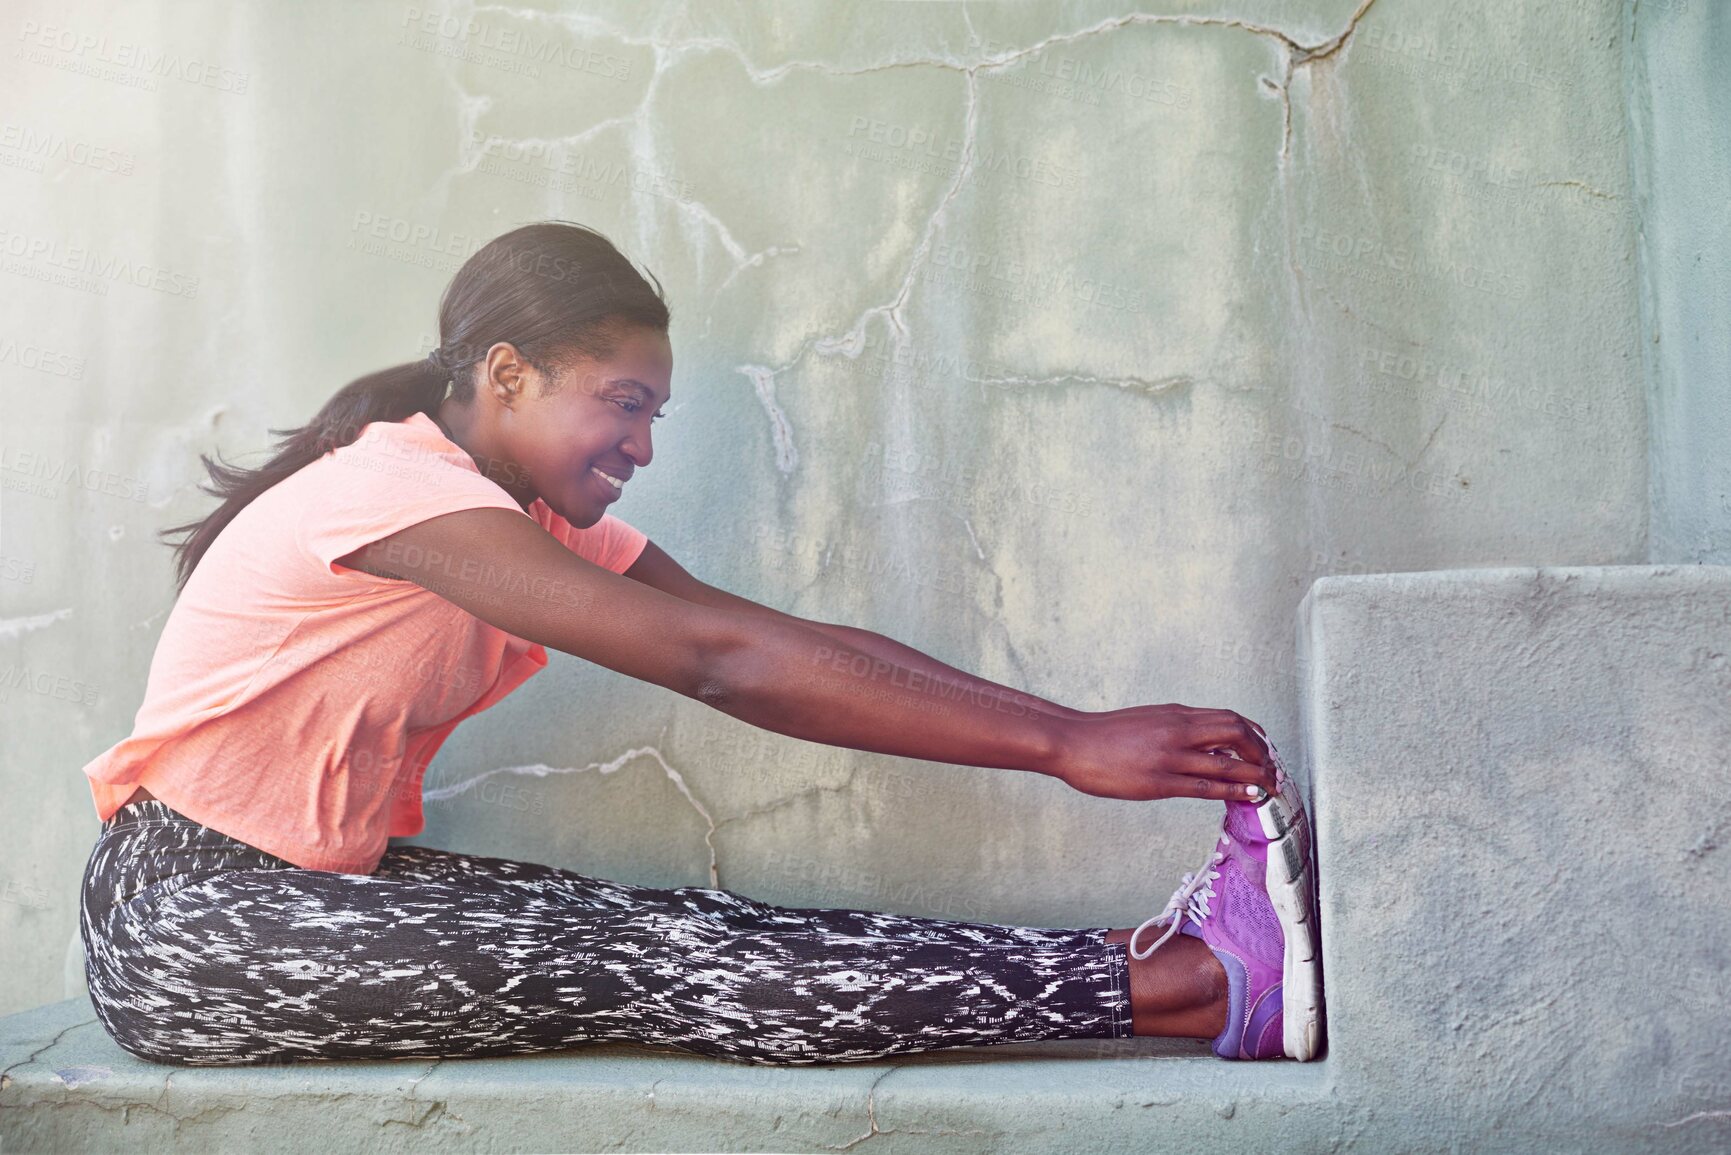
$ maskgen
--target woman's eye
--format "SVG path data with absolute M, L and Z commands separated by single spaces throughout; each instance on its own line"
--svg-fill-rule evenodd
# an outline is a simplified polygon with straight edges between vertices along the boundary
M 630 402 L 613 397 L 613 402 L 630 415 L 645 406 L 643 402 Z M 649 415 L 649 421 L 656 421 L 667 415 L 659 409 Z

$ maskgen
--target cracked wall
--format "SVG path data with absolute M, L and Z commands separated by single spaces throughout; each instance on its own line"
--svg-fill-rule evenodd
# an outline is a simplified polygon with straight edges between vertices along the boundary
M 0 1010 L 52 1000 L 76 984 L 76 882 L 96 826 L 78 767 L 127 732 L 172 593 L 168 553 L 153 532 L 207 511 L 198 453 L 256 454 L 358 374 L 426 353 L 440 289 L 472 247 L 525 220 L 557 215 L 599 227 L 666 285 L 674 315 L 675 393 L 650 466 L 615 509 L 705 580 L 795 614 L 875 629 L 980 675 L 1090 710 L 1166 701 L 1232 707 L 1264 724 L 1299 766 L 1294 608 L 1320 575 L 1514 564 L 1615 564 L 1647 558 L 1649 375 L 1676 381 L 1697 410 L 1722 399 L 1690 375 L 1723 362 L 1647 358 L 1632 181 L 1650 156 L 1669 235 L 1686 236 L 1710 186 L 1681 180 L 1687 147 L 1649 127 L 1650 150 L 1629 148 L 1630 97 L 1653 67 L 1706 89 L 1710 59 L 1643 47 L 1724 27 L 1702 4 L 1368 0 L 1172 3 L 1145 14 L 1107 3 L 372 5 L 325 2 L 254 11 L 209 3 L 41 6 L 7 17 L 19 62 L 1 78 L 0 187 L 5 190 L 0 377 L 9 387 L 0 572 L 13 807 L 0 814 Z M 760 732 L 696 703 L 557 654 L 547 672 L 451 736 L 430 773 L 426 842 L 655 885 L 718 884 L 773 901 L 1046 925 L 1135 925 L 1155 909 L 1213 835 L 1209 804 L 1135 805 L 1082 796 L 1042 777 L 861 754 Z M 1690 410 L 1660 406 L 1671 437 L 1651 484 L 1671 495 L 1716 446 Z M 1666 502 L 1723 542 L 1723 485 Z M 1659 308 L 1695 293 L 1676 254 L 1647 280 Z M 1662 127 L 1672 104 L 1640 105 Z

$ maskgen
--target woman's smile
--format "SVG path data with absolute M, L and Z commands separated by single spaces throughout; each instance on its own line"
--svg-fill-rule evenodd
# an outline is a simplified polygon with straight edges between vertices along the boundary
M 621 495 L 623 480 L 618 479 L 595 467 L 591 467 L 589 471 L 592 480 L 606 493 L 606 500 L 611 501 L 616 499 Z

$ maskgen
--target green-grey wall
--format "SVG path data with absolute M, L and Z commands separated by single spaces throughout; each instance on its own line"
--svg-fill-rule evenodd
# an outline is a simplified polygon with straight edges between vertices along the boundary
M 463 252 L 517 223 L 554 215 L 600 227 L 666 285 L 674 313 L 675 393 L 649 466 L 615 509 L 705 580 L 794 613 L 876 629 L 972 671 L 1086 709 L 1175 701 L 1241 710 L 1299 758 L 1293 612 L 1315 578 L 1337 573 L 1725 559 L 1724 141 L 1723 10 L 1707 3 L 1376 0 L 1170 4 L 1134 17 L 1113 4 L 903 3 L 711 6 L 618 1 L 538 10 L 378 3 L 57 5 L 5 20 L 16 63 L 2 72 L 0 372 L 7 394 L 0 531 L 8 806 L 0 809 L 0 1011 L 49 1001 L 76 987 L 76 882 L 96 826 L 79 767 L 128 732 L 174 586 L 157 530 L 205 513 L 201 451 L 249 462 L 353 377 L 428 349 L 440 292 Z M 1045 777 L 881 757 L 783 738 L 565 655 L 450 739 L 430 775 L 428 842 L 659 885 L 711 882 L 774 901 L 1051 925 L 1131 925 L 1153 912 L 1209 844 L 1219 811 L 1199 801 L 1138 805 L 1082 796 Z M 73 252 L 152 275 L 56 284 Z M 178 72 L 141 70 L 136 47 L 177 58 Z M 524 34 L 560 52 L 527 70 Z M 78 144 L 29 162 L 40 139 Z
M 1632 169 L 1641 225 L 1639 252 L 1644 339 L 1642 345 L 1648 387 L 1652 502 L 1649 545 L 1651 561 L 1721 564 L 1731 561 L 1731 331 L 1726 308 L 1731 299 L 1731 96 L 1723 68 L 1731 53 L 1731 24 L 1721 3 L 1640 4 L 1626 23 L 1631 81 L 1628 92 Z

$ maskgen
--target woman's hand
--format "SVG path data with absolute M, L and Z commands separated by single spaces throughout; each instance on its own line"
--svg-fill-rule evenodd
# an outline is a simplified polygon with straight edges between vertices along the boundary
M 1276 787 L 1262 728 L 1233 711 L 1169 704 L 1141 706 L 1087 716 L 1066 723 L 1056 776 L 1084 794 L 1132 800 L 1190 797 L 1224 800 L 1261 801 L 1255 787 L 1272 794 Z

